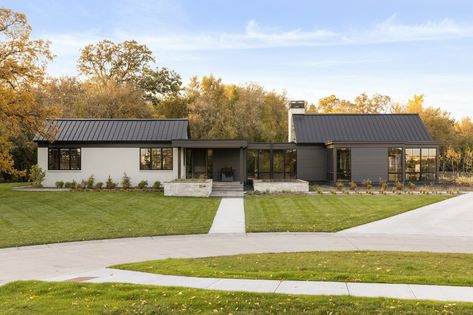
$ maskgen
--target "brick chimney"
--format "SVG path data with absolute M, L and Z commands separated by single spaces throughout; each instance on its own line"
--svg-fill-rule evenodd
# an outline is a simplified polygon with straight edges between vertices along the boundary
M 303 114 L 305 113 L 306 101 L 300 100 L 296 101 L 290 101 L 289 105 L 288 116 L 288 142 L 295 142 L 296 138 L 296 136 L 293 121 L 293 115 L 296 114 Z

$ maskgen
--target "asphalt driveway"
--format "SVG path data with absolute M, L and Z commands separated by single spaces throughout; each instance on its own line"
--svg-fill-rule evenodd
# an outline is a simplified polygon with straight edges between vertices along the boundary
M 339 234 L 351 234 L 355 233 L 368 234 L 410 235 L 449 236 L 458 236 L 473 237 L 473 193 L 468 193 L 437 203 L 433 204 L 411 211 L 381 220 L 355 227 L 339 232 Z

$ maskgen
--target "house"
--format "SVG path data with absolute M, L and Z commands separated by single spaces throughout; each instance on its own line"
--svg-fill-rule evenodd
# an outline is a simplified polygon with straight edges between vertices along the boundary
M 56 181 L 82 181 L 93 175 L 97 181 L 105 182 L 109 176 L 118 184 L 125 172 L 130 178 L 133 186 L 142 180 L 163 182 L 186 178 L 211 178 L 215 181 L 234 181 L 242 183 L 254 179 L 291 180 L 300 179 L 312 182 L 324 182 L 333 183 L 339 180 L 360 182 L 367 178 L 376 183 L 380 179 L 391 181 L 411 181 L 434 182 L 438 177 L 438 143 L 433 140 L 417 114 L 305 114 L 305 101 L 294 101 L 289 104 L 288 117 L 288 143 L 252 143 L 245 140 L 224 139 L 214 140 L 191 139 L 188 119 L 60 119 L 50 122 L 55 134 L 53 143 L 39 135 L 35 138 L 38 148 L 38 163 L 46 172 L 45 187 L 54 186 Z

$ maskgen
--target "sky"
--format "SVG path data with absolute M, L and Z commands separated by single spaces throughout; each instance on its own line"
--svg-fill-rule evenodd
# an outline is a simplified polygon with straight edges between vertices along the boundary
M 450 112 L 456 118 L 473 115 L 473 1 L 401 0 L 316 1 L 246 0 L 231 1 L 215 0 L 189 1 L 167 0 L 83 0 L 79 1 L 37 0 L 0 0 L 0 6 L 25 13 L 33 30 L 32 37 L 50 40 L 55 58 L 48 68 L 49 75 L 77 75 L 76 63 L 83 46 L 104 39 L 120 41 L 133 39 L 149 47 L 157 60 L 157 66 L 165 66 L 179 73 L 185 83 L 194 75 L 200 76 L 212 74 L 225 82 L 238 84 L 257 83 L 268 89 L 286 93 L 289 98 L 315 103 L 321 98 L 334 94 L 341 98 L 352 99 L 361 93 L 390 95 L 395 102 L 405 103 L 415 94 L 424 94 L 426 105 L 438 107 Z

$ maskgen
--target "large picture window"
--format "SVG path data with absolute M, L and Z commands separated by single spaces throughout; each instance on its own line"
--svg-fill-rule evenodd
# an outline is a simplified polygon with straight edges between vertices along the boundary
M 173 170 L 173 148 L 140 148 L 140 170 Z
M 279 149 L 275 150 L 262 149 L 258 150 L 248 150 L 247 157 L 247 173 L 249 179 L 292 179 L 296 178 L 296 167 L 297 169 L 296 150 L 290 150 L 292 149 L 283 150 Z
M 402 181 L 402 148 L 388 148 L 388 181 L 394 182 L 397 181 Z
M 351 150 L 348 148 L 341 148 L 336 150 L 337 171 L 337 180 L 351 180 Z
M 406 180 L 413 181 L 435 181 L 436 166 L 437 150 L 434 148 L 406 148 Z
M 48 148 L 48 170 L 81 170 L 81 148 Z

